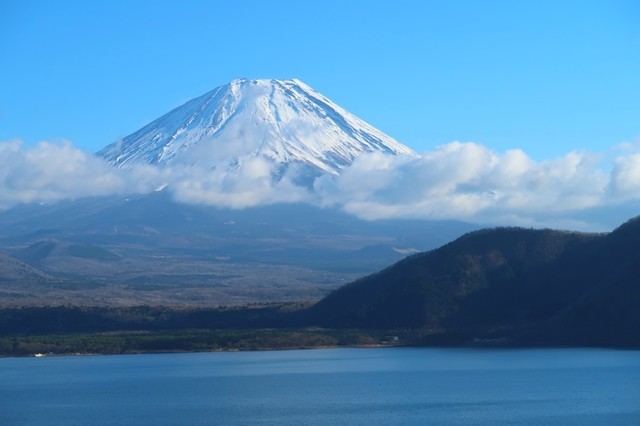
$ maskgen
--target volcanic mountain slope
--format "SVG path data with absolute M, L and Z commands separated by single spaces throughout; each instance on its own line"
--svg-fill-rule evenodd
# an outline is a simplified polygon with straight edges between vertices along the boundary
M 20 304 L 31 303 L 36 299 L 40 301 L 46 300 L 47 295 L 47 291 L 54 287 L 68 284 L 64 280 L 55 278 L 48 274 L 37 269 L 10 256 L 0 253 L 0 308 L 7 306 L 15 306 Z
M 176 203 L 165 190 L 140 196 L 87 198 L 52 204 L 25 205 L 0 213 L 0 250 L 53 277 L 85 283 L 102 283 L 118 291 L 119 300 L 144 300 L 149 303 L 222 304 L 238 304 L 270 301 L 317 300 L 338 286 L 388 265 L 415 251 L 436 247 L 478 226 L 458 222 L 388 221 L 367 222 L 336 210 L 324 209 L 304 204 L 283 204 L 236 210 Z M 85 286 L 72 294 L 75 299 L 98 297 L 93 289 Z M 179 292 L 181 299 L 174 297 Z
M 197 289 L 198 303 L 242 303 L 298 299 L 316 300 L 341 284 L 394 262 L 411 252 L 433 248 L 478 226 L 456 222 L 394 221 L 366 222 L 332 207 L 322 208 L 309 204 L 275 203 L 266 192 L 266 204 L 243 209 L 227 209 L 206 197 L 181 197 L 178 187 L 207 195 L 217 190 L 229 199 L 243 199 L 237 188 L 249 187 L 251 191 L 270 179 L 284 184 L 278 191 L 288 194 L 292 184 L 306 187 L 302 199 L 311 194 L 308 190 L 318 175 L 339 173 L 360 155 L 367 152 L 415 156 L 414 152 L 346 111 L 298 80 L 254 80 L 238 79 L 186 103 L 134 133 L 98 152 L 116 167 L 151 166 L 164 178 L 153 193 L 75 199 L 53 203 L 21 205 L 0 213 L 0 250 L 52 276 L 82 282 L 92 282 L 151 291 L 161 285 L 176 291 L 189 285 Z M 211 290 L 209 299 L 202 294 Z
M 361 279 L 339 289 L 317 304 L 307 313 L 313 324 L 333 327 L 421 329 L 429 336 L 428 341 L 449 344 L 467 344 L 475 340 L 494 340 L 517 344 L 606 345 L 640 346 L 640 220 L 636 218 L 609 234 L 588 234 L 543 230 L 504 228 L 472 232 L 436 250 L 411 256 L 380 272 Z
M 0 282 L 5 283 L 11 282 L 22 283 L 28 282 L 31 283 L 43 282 L 52 279 L 44 273 L 16 259 L 0 253 Z
M 138 163 L 161 165 L 192 165 L 236 167 L 248 158 L 259 156 L 279 164 L 297 163 L 310 167 L 319 173 L 337 173 L 362 153 L 376 151 L 393 154 L 416 155 L 413 151 L 337 105 L 299 80 L 259 80 L 237 79 L 188 102 L 173 110 L 134 133 L 106 147 L 97 153 L 115 165 L 124 166 Z

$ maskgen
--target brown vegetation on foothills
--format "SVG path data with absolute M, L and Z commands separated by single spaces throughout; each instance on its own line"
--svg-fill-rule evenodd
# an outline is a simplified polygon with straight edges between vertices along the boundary
M 59 336 L 99 334 L 97 347 L 114 345 L 110 353 L 152 350 L 199 350 L 281 348 L 362 344 L 407 344 L 411 345 L 576 346 L 640 347 L 640 219 L 633 219 L 609 234 L 595 234 L 514 228 L 496 228 L 471 232 L 437 249 L 409 256 L 387 268 L 340 287 L 316 303 L 306 303 L 310 299 L 288 303 L 259 304 L 231 307 L 197 305 L 190 302 L 134 306 L 130 303 L 59 303 L 55 306 L 35 306 L 17 303 L 9 307 L 6 303 L 11 292 L 19 293 L 20 282 L 31 280 L 32 292 L 55 288 L 54 294 L 88 294 L 110 288 L 108 284 L 79 284 L 54 278 L 12 258 L 0 256 L 0 264 L 5 271 L 2 286 L 6 306 L 0 310 L 0 331 L 5 337 L 0 346 L 5 354 L 17 354 L 57 337 L 49 347 L 67 350 L 80 340 Z M 106 338 L 104 332 L 111 336 L 142 332 L 144 338 L 127 337 L 126 344 L 114 337 Z M 160 284 L 148 284 L 148 293 L 169 291 Z M 172 288 L 175 292 L 188 291 L 176 284 Z

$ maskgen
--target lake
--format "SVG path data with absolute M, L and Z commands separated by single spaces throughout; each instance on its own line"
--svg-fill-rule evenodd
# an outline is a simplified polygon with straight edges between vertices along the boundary
M 0 425 L 90 425 L 123 424 L 149 425 L 272 424 L 333 424 L 534 425 L 640 425 L 640 352 L 592 349 L 495 349 L 370 348 L 285 351 L 24 358 L 0 358 Z

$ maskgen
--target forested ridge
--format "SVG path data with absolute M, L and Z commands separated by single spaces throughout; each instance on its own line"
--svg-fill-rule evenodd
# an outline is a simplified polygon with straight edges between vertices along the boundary
M 199 307 L 137 306 L 129 307 L 77 306 L 8 307 L 0 310 L 1 351 L 5 354 L 20 354 L 34 347 L 33 335 L 46 340 L 43 336 L 100 335 L 101 351 L 119 353 L 140 350 L 191 350 L 288 348 L 368 344 L 444 345 L 640 347 L 640 220 L 633 219 L 607 235 L 515 228 L 496 228 L 472 232 L 438 249 L 413 255 L 381 271 L 343 286 L 317 303 L 257 304 L 252 306 L 203 308 Z M 49 345 L 53 351 L 70 351 L 75 345 Z M 115 339 L 116 335 L 127 335 L 129 340 Z M 81 345 L 77 351 L 91 351 Z

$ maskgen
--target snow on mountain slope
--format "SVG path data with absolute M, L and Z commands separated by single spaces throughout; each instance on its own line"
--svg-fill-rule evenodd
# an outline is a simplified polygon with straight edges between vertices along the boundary
M 215 166 L 219 164 L 236 165 L 248 157 L 262 156 L 276 163 L 301 163 L 319 171 L 336 174 L 364 152 L 416 155 L 413 151 L 337 105 L 299 80 L 258 80 L 238 79 L 217 88 L 173 110 L 134 133 L 104 148 L 97 153 L 113 164 L 121 167 L 135 164 Z

